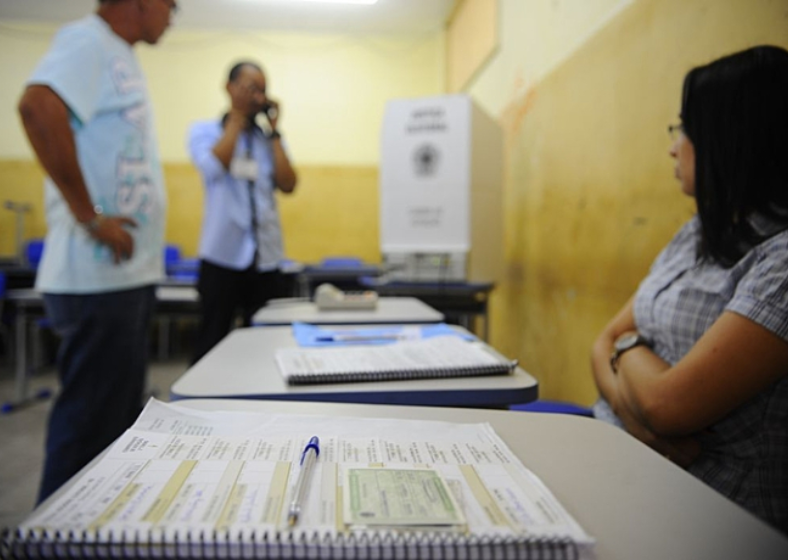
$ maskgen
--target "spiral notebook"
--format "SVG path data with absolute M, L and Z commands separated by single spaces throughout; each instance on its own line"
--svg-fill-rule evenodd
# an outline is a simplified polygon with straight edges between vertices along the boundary
M 276 360 L 281 373 L 288 385 L 294 385 L 380 381 L 481 376 L 511 374 L 518 362 L 507 360 L 483 343 L 467 341 L 455 336 L 438 336 L 420 340 L 406 340 L 382 346 L 360 346 L 336 348 L 284 348 L 276 351 Z
M 432 558 L 527 559 L 594 558 L 594 543 L 542 482 L 520 462 L 489 425 L 395 419 L 338 417 L 238 412 L 204 412 L 151 399 L 136 424 L 109 449 L 36 510 L 15 530 L 5 531 L 0 539 L 0 558 L 367 558 L 428 559 Z M 320 435 L 320 452 L 297 526 L 289 528 L 286 515 L 297 477 L 300 452 L 312 435 Z

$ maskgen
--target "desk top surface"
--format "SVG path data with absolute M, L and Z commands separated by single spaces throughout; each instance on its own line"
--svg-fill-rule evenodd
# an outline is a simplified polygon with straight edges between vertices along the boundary
M 436 323 L 444 321 L 444 315 L 416 298 L 408 297 L 380 297 L 375 309 L 337 310 L 320 310 L 314 302 L 304 301 L 273 300 L 267 305 L 256 312 L 251 321 L 256 325 L 288 325 L 294 322 L 304 322 L 323 325 L 340 324 L 388 324 L 411 323 Z
M 196 302 L 200 298 L 196 288 L 192 285 L 178 285 L 164 284 L 156 288 L 156 296 L 158 301 L 165 302 Z M 33 288 L 18 289 L 10 290 L 5 294 L 7 299 L 17 304 L 41 304 L 43 301 L 43 294 L 39 291 Z
M 277 349 L 297 346 L 290 326 L 280 327 L 251 328 L 234 330 L 172 385 L 170 391 L 172 399 L 207 398 L 234 398 L 369 403 L 438 406 L 460 406 L 503 407 L 511 404 L 531 402 L 537 398 L 538 381 L 518 367 L 511 375 L 433 379 L 287 386 L 276 363 L 275 354 Z M 451 327 L 466 333 L 461 327 Z
M 158 301 L 181 302 L 197 302 L 199 299 L 199 294 L 196 287 L 188 285 L 161 285 L 156 288 L 156 296 Z
M 424 419 L 467 423 L 488 422 L 528 468 L 537 474 L 569 512 L 597 542 L 595 548 L 597 560 L 694 560 L 710 558 L 717 560 L 752 558 L 777 560 L 788 557 L 788 539 L 683 470 L 620 430 L 597 420 L 566 415 L 466 409 L 380 406 L 327 403 L 292 403 L 213 399 L 182 401 L 187 406 L 204 410 L 239 410 L 360 417 Z
M 439 281 L 435 280 L 414 281 L 389 280 L 381 282 L 373 278 L 362 278 L 360 282 L 364 287 L 374 290 L 381 294 L 404 295 L 411 295 L 415 296 L 426 295 L 439 296 L 443 295 L 450 296 L 476 296 L 480 294 L 487 295 L 496 287 L 494 282 Z
M 371 264 L 347 265 L 327 265 L 317 263 L 313 264 L 305 264 L 298 273 L 308 276 L 323 276 L 330 277 L 335 276 L 340 277 L 353 276 L 378 275 L 383 272 L 383 268 L 377 265 Z

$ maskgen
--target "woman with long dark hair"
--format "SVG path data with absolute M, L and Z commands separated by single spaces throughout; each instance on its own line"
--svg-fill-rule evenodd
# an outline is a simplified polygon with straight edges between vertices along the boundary
M 783 531 L 788 533 L 788 50 L 763 45 L 736 53 L 689 71 L 684 82 L 680 123 L 669 128 L 675 136 L 670 152 L 683 193 L 696 198 L 697 212 L 660 254 L 634 296 L 603 330 L 592 349 L 592 369 L 601 398 L 595 406 L 595 416 L 618 424 L 726 496 Z

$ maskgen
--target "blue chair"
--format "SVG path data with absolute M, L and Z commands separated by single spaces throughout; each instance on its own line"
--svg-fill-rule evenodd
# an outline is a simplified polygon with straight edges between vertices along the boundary
M 44 239 L 30 239 L 26 244 L 25 254 L 27 263 L 32 269 L 37 269 L 42 257 L 44 249 Z
M 188 282 L 196 282 L 199 272 L 199 259 L 183 258 L 180 247 L 173 244 L 167 244 L 164 249 L 164 262 L 166 274 L 170 279 Z
M 165 269 L 169 276 L 169 274 L 172 269 L 181 259 L 181 251 L 179 246 L 172 244 L 167 244 L 164 248 L 164 253 L 163 257 L 164 259 Z
M 354 257 L 327 257 L 322 260 L 319 267 L 332 269 L 355 268 L 363 267 L 364 263 L 362 259 Z
M 181 259 L 176 266 L 170 276 L 174 279 L 179 281 L 195 283 L 197 282 L 199 275 L 199 259 Z
M 530 403 L 510 405 L 509 410 L 516 411 L 520 411 L 546 413 L 553 413 L 568 414 L 589 417 L 593 417 L 593 413 L 591 408 L 564 401 L 542 400 L 538 400 Z
M 172 282 L 186 284 L 196 284 L 199 274 L 199 259 L 183 258 L 180 247 L 175 244 L 166 244 L 163 251 L 163 257 L 166 276 Z M 169 356 L 170 334 L 174 321 L 178 321 L 178 317 L 172 317 L 167 314 L 159 314 L 157 318 L 159 333 L 158 358 L 164 360 Z

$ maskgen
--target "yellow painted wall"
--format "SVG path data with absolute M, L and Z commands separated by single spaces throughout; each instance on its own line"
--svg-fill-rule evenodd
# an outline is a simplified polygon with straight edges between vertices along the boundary
M 286 253 L 289 258 L 303 262 L 316 262 L 328 255 L 350 255 L 359 257 L 369 262 L 380 262 L 378 239 L 378 199 L 377 168 L 373 166 L 302 166 L 297 169 L 300 178 L 297 190 L 291 195 L 279 194 L 278 198 Z M 186 254 L 194 255 L 197 251 L 202 212 L 203 196 L 199 175 L 191 164 L 165 164 L 165 172 L 169 198 L 166 238 L 172 243 L 180 244 Z
M 11 200 L 21 205 L 30 204 L 30 212 L 23 214 L 23 240 L 34 238 L 43 237 L 46 230 L 44 210 L 43 183 L 44 177 L 38 165 L 30 160 L 0 160 L 0 205 Z M 4 207 L 0 207 L 0 256 L 6 256 L 15 255 L 17 249 L 15 245 L 16 239 L 16 215 Z
M 285 252 L 289 257 L 302 262 L 316 262 L 328 255 L 360 257 L 368 262 L 380 262 L 379 235 L 379 195 L 377 166 L 310 166 L 299 169 L 299 188 L 292 196 L 280 196 L 280 209 L 284 232 Z
M 282 197 L 282 214 L 287 256 L 297 260 L 318 260 L 327 255 L 354 254 L 379 262 L 377 187 L 380 127 L 386 101 L 393 98 L 437 95 L 443 92 L 445 48 L 444 32 L 413 35 L 377 36 L 183 30 L 174 27 L 156 48 L 140 45 L 137 50 L 151 91 L 170 201 L 167 229 L 167 241 L 181 244 L 188 256 L 196 253 L 202 214 L 202 187 L 188 160 L 184 142 L 190 122 L 220 115 L 226 108 L 224 85 L 231 63 L 246 57 L 259 61 L 267 71 L 270 94 L 282 102 L 281 129 L 302 181 L 293 197 Z M 0 21 L 0 183 L 0 200 L 34 201 L 33 213 L 26 218 L 26 238 L 44 235 L 41 174 L 32 164 L 32 153 L 24 137 L 15 109 L 23 84 L 47 48 L 55 27 Z M 0 257 L 14 254 L 13 213 L 0 209 Z
M 278 195 L 286 255 L 292 259 L 303 262 L 316 262 L 329 255 L 350 255 L 359 257 L 368 262 L 380 262 L 378 235 L 378 175 L 376 166 L 344 166 L 312 165 L 297 168 L 300 179 L 296 192 L 291 195 Z M 164 168 L 169 200 L 166 233 L 168 242 L 180 245 L 185 255 L 196 255 L 203 212 L 203 191 L 197 171 L 188 163 L 166 163 Z M 38 165 L 30 160 L 0 160 L 0 184 L 2 188 L 2 200 L 8 199 L 33 205 L 32 212 L 24 216 L 25 239 L 44 237 L 47 230 L 43 210 L 43 175 Z M 14 255 L 15 217 L 10 211 L 0 209 L 5 214 L 0 221 L 0 255 Z
M 453 93 L 461 91 L 469 82 L 475 73 L 481 69 L 493 54 L 498 46 L 499 24 L 498 12 L 499 4 L 498 0 L 463 0 L 458 3 L 447 28 L 447 90 Z
M 513 356 L 539 379 L 541 396 L 590 404 L 596 396 L 589 369 L 590 345 L 600 330 L 635 290 L 655 256 L 693 211 L 692 201 L 681 195 L 674 177 L 666 126 L 678 118 L 682 77 L 693 66 L 755 44 L 770 43 L 788 47 L 788 7 L 784 0 L 638 0 L 610 6 L 609 16 L 599 13 L 598 27 L 590 29 L 583 43 L 545 57 L 554 61 L 553 67 L 532 61 L 533 52 L 523 49 L 521 68 L 532 68 L 529 79 L 509 73 L 510 82 L 498 83 L 498 89 L 515 93 L 505 104 L 498 95 L 483 99 L 484 72 L 470 92 L 483 104 L 502 107 L 499 118 L 506 131 L 506 239 L 507 271 L 493 301 L 492 341 L 495 346 Z M 503 2 L 503 17 L 516 0 Z M 513 47 L 504 34 L 503 49 Z M 533 27 L 534 21 L 523 21 L 523 28 Z
M 498 0 L 498 44 L 494 55 L 486 64 L 484 70 L 475 74 L 472 81 L 465 89 L 489 115 L 499 115 L 514 100 L 519 98 L 583 46 L 586 41 L 635 0 Z

